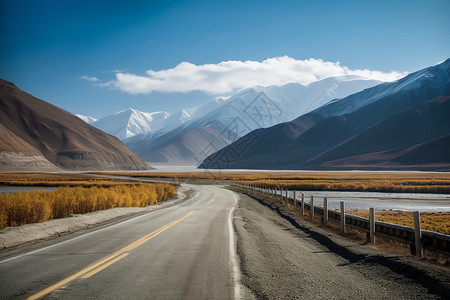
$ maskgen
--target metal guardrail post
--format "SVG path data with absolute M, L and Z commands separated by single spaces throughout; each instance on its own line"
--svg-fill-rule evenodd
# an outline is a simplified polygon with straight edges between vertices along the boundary
M 375 213 L 374 208 L 369 208 L 369 227 L 370 231 L 369 232 L 370 242 L 371 244 L 375 244 Z
M 313 195 L 311 195 L 310 206 L 311 204 L 310 211 L 310 215 L 312 222 L 314 219 L 314 199 Z
M 324 197 L 324 203 L 323 210 L 324 208 L 323 224 L 324 226 L 328 226 L 328 201 L 326 197 Z
M 340 221 L 341 233 L 346 233 L 345 215 L 345 206 L 344 201 L 340 201 L 340 216 L 341 220 Z
M 419 211 L 415 211 L 414 214 L 414 224 L 415 244 L 415 248 L 416 254 L 419 258 L 423 258 L 422 239 L 422 235 L 420 221 L 420 213 Z

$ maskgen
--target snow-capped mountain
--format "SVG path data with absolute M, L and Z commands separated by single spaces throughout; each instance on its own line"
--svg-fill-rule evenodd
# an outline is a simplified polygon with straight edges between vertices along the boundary
M 450 118 L 449 114 L 450 100 L 450 58 L 442 63 L 410 74 L 394 82 L 384 83 L 351 95 L 339 100 L 334 100 L 292 121 L 279 124 L 263 130 L 256 130 L 252 132 L 205 159 L 200 167 L 207 168 L 292 169 L 395 169 L 424 170 L 448 170 L 450 166 Z
M 220 131 L 231 129 L 238 134 L 237 138 L 246 134 L 251 131 L 256 129 L 269 127 L 279 123 L 289 121 L 296 118 L 321 106 L 333 99 L 339 99 L 381 83 L 380 81 L 363 79 L 353 76 L 341 76 L 327 78 L 310 84 L 306 86 L 296 83 L 292 83 L 281 86 L 275 86 L 263 87 L 259 86 L 243 90 L 237 93 L 228 99 L 224 105 L 196 121 L 183 127 L 188 128 L 203 126 L 211 126 Z
M 169 113 L 165 112 L 158 112 L 148 113 L 139 111 L 132 108 L 118 112 L 116 114 L 105 117 L 91 124 L 92 125 L 122 140 L 133 136 L 139 134 L 156 131 L 162 128 L 165 120 L 169 117 Z
M 92 125 L 110 134 L 115 136 L 121 140 L 133 140 L 135 136 L 151 138 L 155 136 L 159 136 L 176 128 L 183 124 L 199 118 L 222 105 L 226 100 L 219 98 L 202 105 L 190 108 L 187 108 L 172 114 L 165 112 L 144 112 L 131 108 L 118 112 L 114 114 L 92 122 Z
M 205 132 L 203 131 L 191 131 L 196 128 L 208 128 L 209 139 L 196 139 L 202 143 L 199 148 L 206 149 L 210 146 L 211 141 L 215 141 L 208 151 L 217 151 L 225 145 L 237 139 L 255 129 L 269 127 L 278 123 L 288 121 L 319 107 L 333 99 L 347 96 L 351 94 L 376 85 L 380 83 L 379 81 L 362 79 L 354 76 L 342 76 L 324 79 L 306 86 L 295 83 L 288 84 L 283 86 L 255 87 L 238 92 L 226 100 L 221 98 L 201 107 L 189 110 L 183 110 L 176 115 L 176 120 L 187 119 L 191 116 L 190 121 L 186 121 L 177 127 L 167 128 L 163 127 L 160 131 L 155 134 L 139 135 L 124 141 L 127 146 L 140 155 L 147 161 L 155 163 L 182 163 L 192 165 L 197 164 L 212 152 L 198 153 L 194 157 L 191 150 L 186 154 L 187 149 L 193 148 L 185 143 L 187 132 L 192 139 L 193 132 Z M 217 140 L 225 141 L 219 144 Z
M 157 133 L 159 135 L 166 133 L 176 128 L 181 125 L 191 121 L 193 121 L 207 114 L 221 106 L 227 99 L 219 98 L 208 102 L 202 105 L 194 107 L 184 109 L 178 112 L 172 114 L 165 120 L 164 125 Z
M 97 121 L 97 119 L 93 117 L 89 116 L 87 116 L 79 114 L 74 114 L 78 117 L 87 123 L 90 124 L 96 121 Z

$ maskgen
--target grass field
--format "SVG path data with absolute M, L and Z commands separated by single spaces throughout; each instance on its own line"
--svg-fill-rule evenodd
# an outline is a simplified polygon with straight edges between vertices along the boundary
M 450 173 L 392 173 L 370 172 L 210 172 L 160 173 L 121 173 L 101 172 L 98 175 L 116 175 L 140 178 L 149 178 L 168 179 L 180 182 L 194 182 L 198 181 L 202 183 L 227 182 L 236 182 L 273 188 L 282 188 L 302 190 L 401 192 L 428 193 L 441 193 L 450 194 Z M 121 205 L 141 206 L 145 204 L 133 203 L 125 194 L 136 195 L 137 190 L 130 187 L 140 185 L 124 180 L 118 180 L 81 174 L 11 173 L 0 173 L 0 185 L 39 186 L 76 187 L 79 192 L 77 199 L 92 199 L 89 205 L 87 200 L 83 200 L 78 203 L 79 210 L 68 213 L 81 213 L 95 204 L 101 209 L 112 207 L 122 207 Z M 61 215 L 56 209 L 51 212 L 47 208 L 31 209 L 33 205 L 37 207 L 45 205 L 36 200 L 31 200 L 31 195 L 42 193 L 37 198 L 49 198 L 48 194 L 60 195 L 60 199 L 68 196 L 62 196 L 74 190 L 61 189 L 54 192 L 42 192 L 18 193 L 16 203 L 26 202 L 22 199 L 29 197 L 28 203 L 29 216 L 25 218 L 31 222 L 47 218 L 55 218 Z M 450 213 L 422 213 L 422 229 L 450 234 Z M 408 226 L 412 226 L 412 217 L 409 212 L 377 212 L 377 220 Z M 5 220 L 5 215 L 0 213 L 0 224 L 10 224 L 5 226 L 12 226 L 16 223 L 20 225 L 24 221 L 15 221 Z M 171 195 L 175 193 L 175 188 L 171 191 L 165 191 L 164 194 Z M 367 216 L 367 213 L 358 211 L 353 214 Z M 157 202 L 163 200 L 162 194 L 158 194 Z M 69 207 L 78 207 L 71 202 L 71 204 L 63 204 Z M 51 200 L 54 205 L 58 206 L 57 201 Z M 118 192 L 120 185 L 125 188 Z M 161 185 L 161 189 L 170 185 Z M 121 202 L 119 198 L 128 199 Z M 87 187 L 96 187 L 91 190 Z M 0 204 L 6 200 L 4 200 L 0 200 Z M 0 212 L 4 210 L 1 206 Z
M 121 184 L 126 185 L 130 184 L 129 181 L 100 177 L 94 177 L 89 175 L 77 174 L 61 174 L 39 173 L 0 173 L 0 186 L 36 186 L 59 187 L 80 187 L 78 186 L 89 187 L 93 186 L 100 187 L 105 187 L 116 186 Z
M 4 194 L 0 194 L 0 228 L 18 226 L 31 223 L 43 222 L 48 220 L 67 217 L 72 214 L 80 214 L 118 207 L 143 207 L 167 200 L 177 194 L 174 186 L 162 183 L 141 183 L 121 181 L 105 178 L 94 178 L 85 175 L 35 174 L 25 174 L 15 173 L 13 174 L 0 174 L 0 185 L 50 186 L 60 186 L 54 191 L 43 191 L 19 192 Z
M 117 173 L 117 175 L 145 178 L 175 179 L 181 182 L 185 181 L 192 182 L 196 180 L 213 181 L 232 181 L 250 185 L 255 185 L 273 188 L 282 188 L 302 190 L 355 191 L 392 192 L 436 193 L 450 194 L 450 173 L 393 173 L 371 172 L 208 172 L 167 173 Z M 103 174 L 115 175 L 113 173 L 98 173 Z

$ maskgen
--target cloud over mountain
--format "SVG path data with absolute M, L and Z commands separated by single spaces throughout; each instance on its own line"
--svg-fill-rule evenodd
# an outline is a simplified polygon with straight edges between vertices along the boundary
M 253 86 L 262 86 L 281 85 L 293 82 L 303 84 L 308 84 L 331 76 L 350 75 L 382 81 L 393 81 L 405 76 L 405 72 L 392 71 L 387 73 L 373 70 L 353 70 L 336 62 L 328 62 L 318 59 L 297 60 L 287 56 L 268 58 L 262 62 L 254 61 L 226 61 L 215 64 L 196 65 L 188 62 L 182 62 L 174 68 L 156 71 L 148 70 L 145 75 L 139 75 L 121 72 L 116 73 L 116 78 L 102 86 L 109 86 L 130 94 L 148 94 L 155 91 L 160 92 L 181 92 L 202 91 L 215 94 L 224 94 Z

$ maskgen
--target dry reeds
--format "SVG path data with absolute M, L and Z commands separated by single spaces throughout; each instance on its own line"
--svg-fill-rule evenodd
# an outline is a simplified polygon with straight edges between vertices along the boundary
M 67 217 L 72 214 L 80 214 L 118 207 L 143 207 L 167 200 L 176 194 L 175 188 L 171 185 L 167 184 L 131 184 L 125 185 L 112 186 L 107 188 L 103 187 L 77 187 L 71 188 L 67 187 L 59 188 L 54 191 L 45 191 L 17 192 L 10 194 L 0 194 L 0 228 L 18 226 L 31 223 L 43 222 L 48 220 Z
M 420 212 L 421 225 L 421 229 L 440 233 L 450 235 L 450 212 Z M 375 218 L 378 221 L 407 226 L 414 227 L 413 216 L 413 212 L 403 211 L 377 211 Z M 368 218 L 369 215 L 368 212 L 358 211 L 348 211 L 350 214 Z
M 450 173 L 428 173 L 424 172 L 410 173 L 357 172 L 214 172 L 206 171 L 204 172 L 168 173 L 118 173 L 124 176 L 156 178 L 175 178 L 179 180 L 190 179 L 234 181 L 244 184 L 262 186 L 268 188 L 282 188 L 302 190 L 354 191 L 391 192 L 434 193 L 450 193 Z M 98 173 L 112 175 L 115 173 Z

